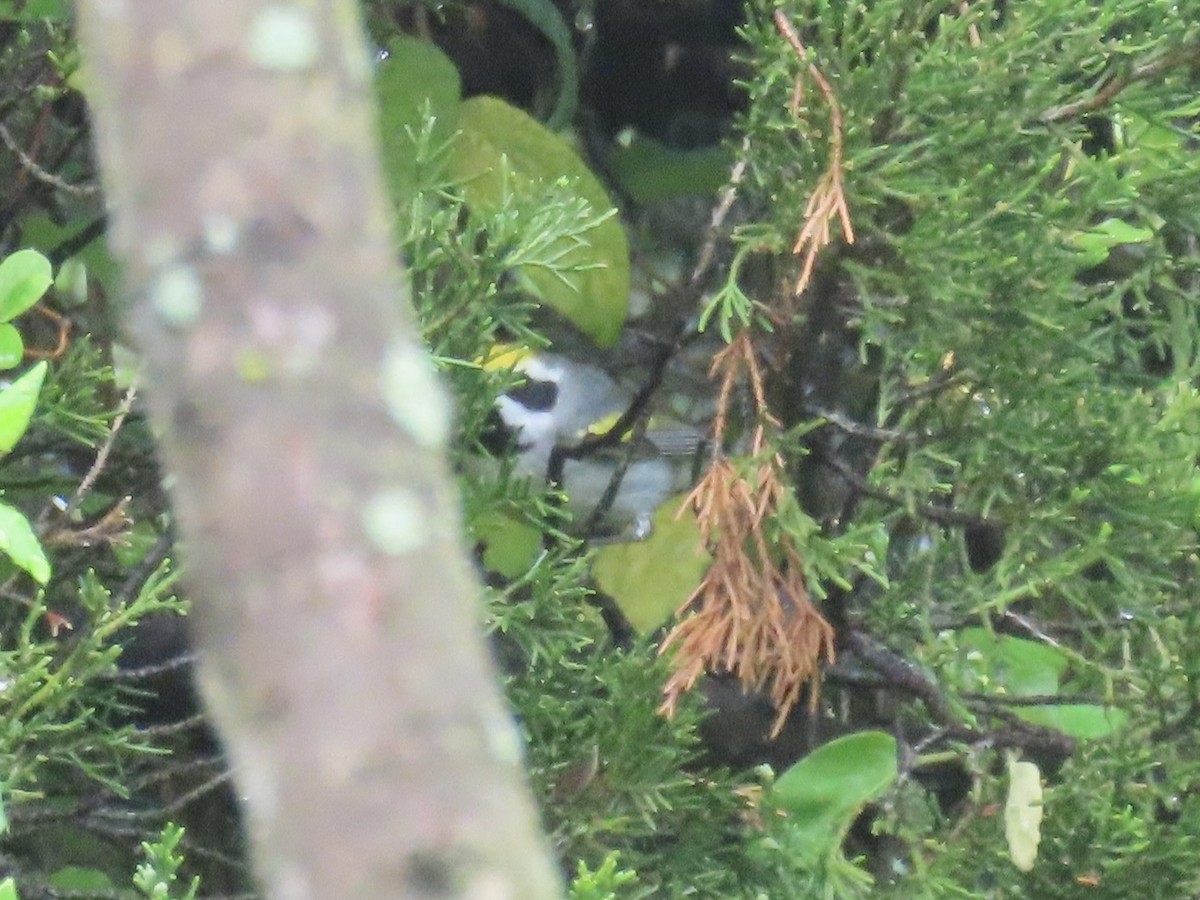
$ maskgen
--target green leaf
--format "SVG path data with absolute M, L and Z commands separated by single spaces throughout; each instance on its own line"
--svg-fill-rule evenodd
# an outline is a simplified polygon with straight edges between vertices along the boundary
M 41 254 L 34 250 L 25 249 L 12 254 L 0 262 L 0 322 L 7 322 L 29 309 L 43 296 L 53 280 L 50 262 Z
M 104 872 L 91 868 L 79 866 L 65 866 L 51 875 L 49 880 L 54 887 L 61 891 L 96 892 L 113 891 L 113 884 L 111 880 Z
M 0 882 L 0 900 L 19 900 L 19 896 L 13 878 L 9 877 Z
M 0 4 L 0 20 L 12 20 L 24 22 L 33 22 L 43 20 L 52 20 L 66 23 L 70 18 L 72 7 L 72 0 L 27 0 L 18 4 L 9 0 Z
M 508 578 L 516 578 L 528 570 L 542 550 L 542 533 L 537 529 L 496 511 L 492 510 L 480 514 L 470 523 L 471 532 L 475 539 L 485 545 L 482 560 L 486 569 Z
M 1070 243 L 1080 251 L 1079 265 L 1085 269 L 1097 265 L 1105 260 L 1113 248 L 1123 245 L 1147 242 L 1153 238 L 1154 232 L 1147 228 L 1140 228 L 1115 218 L 1109 218 L 1087 231 L 1076 233 L 1070 239 Z
M 25 433 L 36 406 L 38 397 L 47 369 L 46 361 L 38 363 L 27 372 L 0 392 L 0 453 L 9 453 Z
M 401 204 L 411 199 L 417 185 L 417 156 L 415 139 L 425 129 L 427 115 L 432 115 L 429 136 L 433 149 L 446 143 L 453 137 L 460 99 L 460 82 L 457 68 L 433 43 L 401 35 L 390 42 L 387 57 L 380 61 L 374 75 L 384 169 L 394 201 Z
M 670 148 L 650 138 L 635 135 L 627 144 L 618 144 L 611 155 L 609 165 L 613 178 L 630 197 L 640 203 L 652 203 L 676 197 L 713 194 L 726 184 L 733 159 L 730 149 L 722 145 L 683 151 Z
M 1028 722 L 1055 729 L 1079 740 L 1093 740 L 1110 736 L 1125 726 L 1129 716 L 1124 710 L 1091 704 L 1065 704 L 1028 707 L 1015 710 L 1018 716 Z
M 37 249 L 44 253 L 48 253 L 66 242 L 75 240 L 83 230 L 74 222 L 69 226 L 60 225 L 44 214 L 36 214 L 21 220 L 21 240 L 23 244 Z M 119 288 L 120 266 L 109 250 L 107 243 L 101 236 L 89 242 L 70 259 L 80 261 L 85 266 L 89 278 L 100 284 L 110 293 L 116 293 Z
M 711 558 L 704 550 L 697 521 L 690 508 L 677 519 L 676 514 L 683 500 L 683 495 L 667 500 L 653 516 L 653 530 L 645 541 L 606 545 L 596 552 L 593 567 L 593 574 L 600 589 L 611 596 L 625 617 L 639 633 L 648 633 L 662 625 L 675 610 L 685 602 L 699 584 L 708 568 Z
M 1019 697 L 1056 694 L 1059 689 L 1059 679 L 1069 664 L 1066 656 L 1053 648 L 1034 642 L 1004 635 L 999 635 L 982 628 L 968 628 L 959 633 L 959 643 L 982 674 L 1012 695 Z
M 469 205 L 483 213 L 496 213 L 514 198 L 528 207 L 545 201 L 548 192 L 565 178 L 597 215 L 607 213 L 613 205 L 606 191 L 569 144 L 525 113 L 496 98 L 481 96 L 462 103 L 459 118 L 460 131 L 449 166 Z M 576 271 L 551 271 L 543 267 L 524 266 L 519 270 L 539 299 L 563 315 L 600 346 L 611 346 L 617 339 L 625 319 L 630 289 L 629 247 L 624 228 L 612 215 L 590 229 L 583 240 L 574 236 L 561 238 L 549 249 L 556 251 L 562 267 Z
M 799 830 L 794 845 L 810 863 L 815 863 L 838 851 L 847 831 L 866 803 L 878 796 L 894 782 L 898 773 L 896 740 L 889 734 L 877 731 L 866 731 L 839 738 L 822 746 L 783 773 L 771 789 L 770 798 L 775 806 L 789 814 L 793 827 Z
M 55 296 L 59 303 L 68 306 L 80 306 L 87 302 L 88 296 L 88 277 L 86 264 L 80 257 L 76 256 L 64 261 L 60 266 L 54 281 Z
M 559 91 L 555 106 L 547 121 L 548 127 L 558 130 L 570 126 L 578 103 L 578 67 L 571 30 L 558 6 L 551 0 L 503 0 L 503 5 L 525 16 L 553 46 L 558 67 Z
M 1031 871 L 1037 858 L 1038 848 L 1041 839 L 1040 826 L 1043 815 L 1041 778 L 1039 768 L 1032 762 L 1016 760 L 1015 754 L 1010 752 L 1007 757 L 1009 787 L 1005 809 L 1005 833 L 1012 861 L 1019 870 L 1025 872 Z
M 27 517 L 19 510 L 4 503 L 0 503 L 0 552 L 6 553 L 18 567 L 24 570 L 40 584 L 47 584 L 51 574 L 51 566 L 39 541 Z
M 6 370 L 14 368 L 22 362 L 24 354 L 24 344 L 20 333 L 14 326 L 7 322 L 0 322 L 0 370 Z

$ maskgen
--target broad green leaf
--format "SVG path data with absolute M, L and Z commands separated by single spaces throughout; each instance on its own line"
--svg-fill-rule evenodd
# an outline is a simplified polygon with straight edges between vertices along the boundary
M 1014 711 L 1023 719 L 1031 723 L 1055 729 L 1079 740 L 1090 740 L 1108 737 L 1124 727 L 1129 717 L 1124 710 L 1091 704 L 1062 704 L 1020 708 Z
M 1089 230 L 1074 234 L 1069 242 L 1079 250 L 1079 266 L 1085 269 L 1097 265 L 1106 259 L 1113 248 L 1121 245 L 1143 243 L 1152 239 L 1154 232 L 1147 228 L 1136 227 L 1116 218 L 1109 218 Z
M 103 872 L 93 868 L 78 866 L 67 866 L 58 870 L 50 876 L 50 883 L 60 891 L 91 892 L 112 892 L 113 884 L 110 878 Z
M 25 249 L 12 254 L 0 262 L 0 322 L 7 322 L 29 309 L 42 297 L 53 282 L 51 265 L 47 258 L 35 250 Z
M 0 882 L 0 900 L 19 900 L 19 896 L 13 878 L 9 877 Z
M 393 199 L 401 204 L 411 199 L 416 187 L 417 177 L 415 137 L 423 132 L 426 114 L 432 114 L 430 138 L 432 150 L 445 144 L 453 137 L 460 97 L 460 80 L 455 64 L 432 43 L 401 35 L 390 42 L 387 56 L 379 62 L 375 75 L 375 83 L 384 167 Z
M 513 196 L 528 207 L 545 201 L 549 190 L 566 179 L 597 215 L 606 214 L 613 206 L 609 195 L 569 144 L 525 113 L 496 98 L 479 96 L 462 103 L 459 113 L 459 131 L 449 166 L 469 205 L 483 213 L 496 213 Z M 615 216 L 610 216 L 588 231 L 582 240 L 564 237 L 548 248 L 560 267 L 577 269 L 566 273 L 527 265 L 518 270 L 541 301 L 555 309 L 601 346 L 611 346 L 617 339 L 626 315 L 630 286 L 629 246 L 623 227 Z
M 667 500 L 654 514 L 652 533 L 643 541 L 607 545 L 596 552 L 593 567 L 593 574 L 600 589 L 611 596 L 623 614 L 639 633 L 648 633 L 659 627 L 686 601 L 701 581 L 711 562 L 711 557 L 703 548 L 698 523 L 690 507 L 677 519 L 677 513 L 683 501 L 682 495 Z
M 771 789 L 770 797 L 772 804 L 788 814 L 794 827 L 799 830 L 794 845 L 810 862 L 816 862 L 838 851 L 847 831 L 866 803 L 877 797 L 894 783 L 898 772 L 896 740 L 889 734 L 877 731 L 866 731 L 839 738 L 822 746 L 783 773 Z
M 1009 636 L 995 634 L 980 627 L 962 630 L 959 636 L 960 645 L 979 668 L 981 673 L 1010 694 L 1018 697 L 1057 694 L 1059 687 L 1059 679 L 1069 664 L 1067 658 L 1055 649 L 1035 642 Z
M 0 322 L 0 370 L 6 370 L 14 368 L 22 362 L 24 353 L 24 344 L 20 333 L 14 326 L 7 322 Z
M 483 562 L 486 569 L 508 578 L 516 578 L 528 570 L 542 550 L 542 535 L 539 530 L 496 511 L 488 511 L 477 516 L 471 523 L 471 532 L 475 539 L 484 545 Z
M 613 151 L 608 163 L 614 179 L 631 198 L 640 203 L 650 203 L 681 196 L 713 194 L 727 182 L 733 158 L 730 149 L 724 146 L 706 147 L 684 151 L 672 149 L 650 138 L 637 136 L 626 144 L 617 146 Z
M 60 266 L 54 281 L 55 296 L 59 303 L 70 306 L 79 306 L 85 304 L 88 298 L 88 277 L 86 264 L 80 257 L 76 256 L 64 261 Z
M 1007 759 L 1009 786 L 1005 810 L 1005 833 L 1012 861 L 1019 870 L 1026 872 L 1031 871 L 1037 858 L 1041 835 L 1040 826 L 1043 815 L 1041 778 L 1039 768 L 1032 762 L 1017 760 L 1015 754 L 1009 752 Z
M 57 223 L 46 214 L 36 214 L 21 220 L 21 242 L 46 254 L 66 242 L 77 238 L 82 230 L 76 223 L 69 228 Z M 108 243 L 99 235 L 77 252 L 71 259 L 81 262 L 85 266 L 89 278 L 99 283 L 110 293 L 117 293 L 119 286 L 119 265 L 109 250 Z
M 72 0 L 28 0 L 22 3 L 16 3 L 12 0 L 0 3 L 0 20 L 12 20 L 24 22 L 34 22 L 42 20 L 50 20 L 65 22 L 69 20 L 72 8 Z
M 561 7 L 551 0 L 504 0 L 504 5 L 523 14 L 554 47 L 558 69 L 559 91 L 555 106 L 547 121 L 548 127 L 559 130 L 570 126 L 578 105 L 579 75 L 572 30 L 565 19 Z
M 0 390 L 0 453 L 9 453 L 25 432 L 36 406 L 38 397 L 47 369 L 46 361 L 41 361 L 7 387 Z
M 39 541 L 27 517 L 19 510 L 4 503 L 0 503 L 0 552 L 7 554 L 16 565 L 27 572 L 40 584 L 46 584 L 51 574 L 51 566 Z

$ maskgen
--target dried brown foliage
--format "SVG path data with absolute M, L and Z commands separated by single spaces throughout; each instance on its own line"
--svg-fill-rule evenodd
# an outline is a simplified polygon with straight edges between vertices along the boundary
M 663 711 L 671 715 L 681 694 L 692 688 L 705 671 L 732 672 L 748 690 L 766 690 L 777 710 L 774 732 L 778 731 L 808 684 L 810 707 L 817 702 L 816 682 L 821 663 L 834 658 L 833 630 L 812 604 L 804 579 L 800 551 L 783 535 L 769 541 L 769 520 L 788 497 L 781 456 L 769 449 L 768 432 L 779 427 L 767 408 L 761 372 L 749 331 L 743 331 L 715 358 L 710 375 L 720 383 L 714 446 L 722 447 L 733 391 L 744 379 L 749 382 L 757 416 L 747 464 L 740 465 L 718 451 L 711 466 L 685 502 L 695 508 L 703 537 L 714 559 L 702 583 L 679 611 L 681 619 L 663 644 L 663 653 L 672 647 L 674 672 L 665 687 Z
M 855 238 L 843 187 L 844 124 L 841 106 L 827 79 L 817 66 L 809 60 L 807 52 L 797 33 L 782 11 L 776 11 L 774 20 L 779 31 L 805 65 L 795 80 L 790 108 L 793 116 L 799 117 L 807 91 L 806 75 L 815 83 L 829 110 L 831 129 L 828 165 L 810 196 L 804 212 L 804 220 L 793 247 L 793 254 L 804 257 L 794 291 L 798 296 L 809 285 L 819 252 L 832 241 L 831 225 L 835 218 L 840 222 L 846 243 L 853 243 Z
M 808 687 L 809 708 L 815 708 L 821 664 L 834 658 L 833 629 L 813 604 L 803 576 L 803 556 L 791 537 L 772 524 L 775 515 L 790 498 L 782 457 L 772 449 L 768 436 L 780 426 L 769 410 L 750 328 L 739 333 L 714 360 L 710 375 L 720 386 L 713 438 L 714 459 L 684 504 L 695 509 L 703 540 L 714 558 L 707 575 L 678 613 L 680 620 L 664 642 L 662 652 L 670 650 L 674 672 L 664 688 L 663 712 L 671 715 L 680 697 L 709 670 L 733 673 L 748 690 L 765 690 L 777 709 L 773 733 L 777 733 Z M 840 104 L 823 72 L 811 61 L 798 35 L 781 11 L 775 14 L 775 24 L 804 65 L 795 80 L 790 110 L 799 119 L 809 81 L 815 84 L 830 114 L 829 162 L 810 196 L 792 253 L 803 258 L 794 293 L 799 294 L 809 285 L 819 253 L 832 242 L 832 223 L 838 220 L 844 239 L 852 244 L 854 236 L 843 186 L 843 118 Z M 735 387 L 748 382 L 756 416 L 747 459 L 739 464 L 724 454 L 726 430 Z M 768 317 L 777 324 L 788 320 L 785 310 L 768 310 Z

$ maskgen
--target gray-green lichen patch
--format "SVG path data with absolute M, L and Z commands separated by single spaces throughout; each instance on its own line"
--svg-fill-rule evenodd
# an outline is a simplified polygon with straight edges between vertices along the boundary
M 240 232 L 240 226 L 237 220 L 230 216 L 222 214 L 210 214 L 204 218 L 202 226 L 205 247 L 214 255 L 227 255 L 237 248 Z
M 204 290 L 198 275 L 190 265 L 178 264 L 165 267 L 151 284 L 149 294 L 152 307 L 170 326 L 183 327 L 194 323 L 200 316 L 204 301 Z
M 380 388 L 390 416 L 421 446 L 432 449 L 440 449 L 448 442 L 452 425 L 449 403 L 441 391 L 428 357 L 413 344 L 394 343 L 386 352 L 381 366 Z
M 391 489 L 375 494 L 364 505 L 361 515 L 362 524 L 369 541 L 380 551 L 389 555 L 398 555 L 411 552 L 424 546 L 428 540 L 429 524 L 426 507 L 417 496 L 410 491 L 402 489 Z
M 270 362 L 266 355 L 255 348 L 247 348 L 239 353 L 236 358 L 236 367 L 238 376 L 244 383 L 251 384 L 262 383 L 270 378 L 272 371 Z
M 515 724 L 506 713 L 486 716 L 484 723 L 484 731 L 488 748 L 494 758 L 505 764 L 516 767 L 523 764 L 523 746 L 518 736 Z
M 267 299 L 251 301 L 246 306 L 248 330 L 253 349 L 274 372 L 292 378 L 310 375 L 326 357 L 337 335 L 338 319 L 328 307 L 321 305 L 305 305 L 299 302 L 283 303 Z
M 277 3 L 266 7 L 251 24 L 249 34 L 248 53 L 252 61 L 264 68 L 282 72 L 296 72 L 305 70 L 313 66 L 317 60 L 320 47 L 318 30 L 311 10 L 287 3 Z

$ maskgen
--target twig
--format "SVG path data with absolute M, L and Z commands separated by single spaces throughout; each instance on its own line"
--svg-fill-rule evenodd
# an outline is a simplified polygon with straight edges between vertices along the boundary
M 992 706 L 987 713 L 1005 721 L 1007 728 L 986 731 L 964 724 L 947 697 L 933 680 L 913 664 L 861 631 L 851 629 L 842 634 L 844 645 L 887 680 L 891 687 L 912 695 L 921 701 L 934 721 L 944 726 L 949 737 L 988 745 L 997 748 L 1016 748 L 1053 753 L 1064 757 L 1072 754 L 1077 746 L 1076 740 L 1055 730 L 1026 722 L 1008 710 Z
M 824 455 L 819 459 L 821 463 L 833 469 L 856 490 L 866 496 L 910 511 L 919 517 L 942 524 L 965 526 L 977 526 L 998 525 L 997 521 L 985 517 L 929 504 L 910 504 L 903 498 L 871 484 L 842 460 Z
M 853 420 L 840 411 L 816 404 L 806 404 L 805 409 L 813 415 L 821 418 L 844 433 L 883 443 L 893 442 L 900 444 L 908 443 L 910 437 L 903 432 L 896 429 L 891 429 L 872 426 Z
M 947 727 L 952 733 L 959 735 L 966 728 L 948 700 L 934 682 L 924 674 L 912 663 L 860 631 L 852 629 L 844 633 L 842 639 L 846 648 L 851 651 L 869 667 L 885 678 L 889 685 L 921 700 L 935 721 Z
M 175 798 L 168 804 L 162 807 L 161 812 L 168 816 L 172 816 L 194 801 L 211 793 L 224 784 L 231 782 L 234 776 L 230 769 L 225 768 L 191 790 Z
M 1049 124 L 1063 121 L 1106 107 L 1125 89 L 1135 83 L 1148 80 L 1176 66 L 1195 63 L 1200 54 L 1200 40 L 1194 40 L 1143 64 L 1134 66 L 1126 72 L 1117 74 L 1099 88 L 1093 96 L 1046 110 L 1038 117 L 1041 122 Z
M 1018 707 L 1067 705 L 1084 704 L 1102 706 L 1106 705 L 1104 699 L 1079 695 L 1039 695 L 1017 696 L 978 692 L 964 692 L 959 695 L 965 700 L 987 706 Z
M 115 609 L 132 602 L 136 594 L 140 592 L 145 583 L 167 557 L 173 545 L 174 537 L 173 532 L 169 529 L 158 537 L 155 543 L 140 561 L 130 570 L 120 589 L 113 595 L 112 604 Z
M 637 419 L 630 434 L 629 445 L 621 456 L 598 503 L 589 516 L 584 529 L 585 534 L 593 534 L 612 507 L 639 445 L 644 437 L 649 419 L 643 415 Z
M 98 193 L 100 189 L 98 185 L 74 185 L 45 170 L 22 149 L 5 126 L 0 123 L 0 139 L 11 152 L 16 156 L 24 169 L 37 180 L 68 193 L 79 196 L 89 196 Z
M 722 191 L 719 201 L 713 209 L 707 232 L 695 265 L 690 276 L 688 286 L 691 291 L 698 292 L 715 258 L 717 241 L 724 223 L 736 200 L 739 187 L 747 167 L 747 162 L 750 146 L 749 136 L 743 138 L 737 159 L 731 170 L 727 185 Z
M 104 680 L 111 681 L 131 682 L 140 681 L 156 676 L 192 666 L 197 660 L 195 653 L 181 653 L 164 662 L 128 669 L 116 669 L 98 676 Z
M 112 422 L 104 442 L 100 448 L 94 461 L 63 512 L 69 520 L 77 511 L 106 465 L 117 436 L 131 410 L 137 391 L 138 374 L 135 374 L 132 382 L 126 391 L 117 409 L 117 413 Z
M 1007 609 L 1000 616 L 1001 620 L 1014 626 L 1028 636 L 1058 650 L 1067 651 L 1067 648 L 1037 625 L 1030 619 L 1025 616 Z

